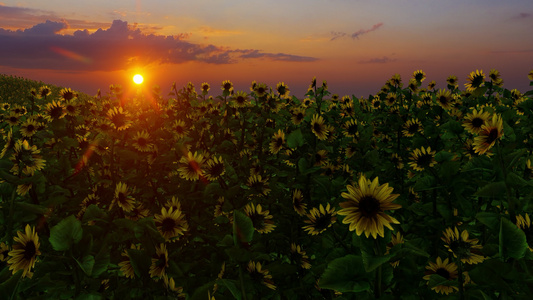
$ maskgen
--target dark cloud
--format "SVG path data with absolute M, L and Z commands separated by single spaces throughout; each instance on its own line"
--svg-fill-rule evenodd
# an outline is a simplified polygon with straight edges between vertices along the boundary
M 165 36 L 154 34 L 145 34 L 138 27 L 128 25 L 126 21 L 115 20 L 108 29 L 100 28 L 91 34 L 88 30 L 77 30 L 71 35 L 63 35 L 58 32 L 69 27 L 68 21 L 51 21 L 47 20 L 28 29 L 15 31 L 0 29 L 0 65 L 18 68 L 30 68 L 64 70 L 91 71 L 99 70 L 106 71 L 121 70 L 133 66 L 146 65 L 151 63 L 176 64 L 192 61 L 197 61 L 215 64 L 230 64 L 245 59 L 267 59 L 281 61 L 313 61 L 317 58 L 281 53 L 264 53 L 259 50 L 252 49 L 246 50 L 225 48 L 213 45 L 202 45 L 192 43 L 186 40 L 188 35 Z
M 376 30 L 382 27 L 383 23 L 381 22 L 374 25 L 369 29 L 361 29 L 351 34 L 350 34 L 343 32 L 331 32 L 332 36 L 330 40 L 333 41 L 337 39 L 348 37 L 350 37 L 353 39 L 358 39 L 359 37 L 360 36 Z
M 382 64 L 396 61 L 396 59 L 392 59 L 386 56 L 384 56 L 380 58 L 374 58 L 366 60 L 359 61 L 359 63 L 364 64 Z

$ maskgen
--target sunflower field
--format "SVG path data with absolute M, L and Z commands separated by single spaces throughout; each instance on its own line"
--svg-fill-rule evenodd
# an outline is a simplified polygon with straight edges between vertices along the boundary
M 530 216 L 533 212 L 533 91 L 507 90 L 498 70 L 471 72 L 464 87 L 459 87 L 457 76 L 449 76 L 443 89 L 437 89 L 434 81 L 424 84 L 427 75 L 419 69 L 405 83 L 398 74 L 391 77 L 379 92 L 366 98 L 335 95 L 313 78 L 303 98 L 294 97 L 284 82 L 272 87 L 253 81 L 249 91 L 236 91 L 230 80 L 214 87 L 205 82 L 197 90 L 192 83 L 164 94 L 159 87 L 131 92 L 115 85 L 93 97 L 72 90 L 10 76 L 0 77 L 0 299 L 400 299 L 530 299 L 533 294 L 533 229 Z M 533 71 L 527 75 L 533 87 Z

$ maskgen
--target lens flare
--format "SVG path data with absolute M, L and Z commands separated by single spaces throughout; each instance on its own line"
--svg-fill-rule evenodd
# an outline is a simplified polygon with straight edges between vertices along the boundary
M 133 79 L 134 83 L 139 84 L 141 84 L 143 81 L 144 80 L 142 75 L 138 74 L 137 74 L 133 76 Z

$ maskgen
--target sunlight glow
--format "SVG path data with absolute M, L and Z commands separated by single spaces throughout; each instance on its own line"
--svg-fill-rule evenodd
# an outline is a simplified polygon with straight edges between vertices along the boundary
M 143 81 L 144 80 L 142 75 L 138 74 L 137 74 L 133 76 L 133 79 L 134 83 L 139 84 L 141 84 Z

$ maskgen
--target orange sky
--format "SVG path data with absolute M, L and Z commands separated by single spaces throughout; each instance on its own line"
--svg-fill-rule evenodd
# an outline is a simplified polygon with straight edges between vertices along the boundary
M 95 94 L 98 88 L 106 90 L 109 84 L 129 85 L 136 70 L 144 73 L 146 87 L 157 83 L 166 92 L 174 81 L 181 87 L 191 80 L 198 87 L 204 80 L 212 85 L 212 95 L 217 95 L 221 81 L 230 79 L 238 90 L 247 91 L 252 79 L 273 86 L 283 80 L 297 97 L 302 97 L 312 77 L 316 76 L 319 82 L 327 80 L 331 92 L 341 95 L 367 96 L 378 92 L 380 88 L 393 74 L 399 73 L 406 82 L 414 71 L 420 69 L 426 72 L 428 79 L 437 81 L 437 88 L 444 88 L 448 75 L 456 75 L 462 85 L 470 72 L 481 69 L 487 74 L 493 68 L 501 71 L 507 89 L 529 90 L 527 75 L 533 67 L 533 10 L 530 0 L 494 1 L 420 0 L 376 1 L 310 0 L 286 1 L 216 1 L 200 0 L 189 3 L 162 1 L 94 1 L 89 5 L 65 0 L 35 1 L 4 1 L 0 6 L 0 73 L 27 77 Z

